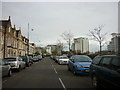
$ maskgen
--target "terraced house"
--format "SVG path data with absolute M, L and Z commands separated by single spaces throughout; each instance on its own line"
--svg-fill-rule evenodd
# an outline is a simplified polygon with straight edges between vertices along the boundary
M 23 56 L 28 54 L 28 45 L 29 45 L 28 43 L 29 39 L 28 39 L 24 36 L 21 34 L 21 30 L 19 29 L 18 31 L 15 26 L 15 24 L 13 28 L 12 26 L 10 17 L 9 15 L 9 19 L 7 20 L 0 20 L 0 58 L 2 58 L 14 56 Z

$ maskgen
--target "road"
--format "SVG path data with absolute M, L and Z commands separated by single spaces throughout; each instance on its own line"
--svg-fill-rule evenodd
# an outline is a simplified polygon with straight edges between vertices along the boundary
M 70 88 L 82 88 L 80 89 L 89 88 L 93 88 L 91 84 L 91 80 L 89 76 L 84 76 L 76 75 L 78 76 L 73 75 L 73 73 L 67 70 L 67 65 L 60 65 L 58 64 L 48 57 L 47 57 L 42 60 L 33 64 L 32 66 L 25 68 L 27 69 L 22 70 L 19 72 L 14 72 L 12 75 L 12 77 L 4 77 L 2 81 L 4 82 L 2 82 L 2 86 L 3 90 L 5 88 L 57 88 L 61 89 L 66 90 Z

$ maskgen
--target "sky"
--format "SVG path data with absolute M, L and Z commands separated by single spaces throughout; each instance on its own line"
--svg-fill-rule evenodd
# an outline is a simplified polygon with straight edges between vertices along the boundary
M 104 25 L 103 30 L 102 28 L 102 33 L 106 33 L 107 31 L 106 40 L 104 41 L 108 42 L 110 41 L 112 37 L 111 34 L 112 33 L 118 32 L 118 3 L 116 2 L 77 2 L 67 2 L 40 2 L 34 1 L 34 2 L 30 0 L 26 2 L 21 2 L 20 0 L 16 0 L 20 2 L 16 2 L 13 0 L 13 2 L 8 2 L 8 0 L 4 0 L 7 2 L 2 2 L 2 19 L 8 19 L 9 16 L 11 16 L 12 25 L 15 25 L 17 29 L 21 28 L 22 34 L 27 37 L 28 35 L 28 22 L 29 24 L 29 29 L 30 41 L 33 42 L 39 46 L 44 46 L 50 44 L 56 44 L 58 39 L 62 41 L 61 42 L 65 43 L 65 42 L 61 36 L 63 32 L 71 32 L 74 36 L 74 38 L 84 37 L 91 38 L 86 35 L 87 34 L 89 33 L 89 30 L 94 30 L 95 27 L 99 27 L 99 25 Z M 90 45 L 90 50 L 91 52 L 98 51 L 99 44 L 96 42 L 92 40 L 89 41 Z M 106 50 L 106 46 L 102 48 Z M 96 0 L 99 1 L 101 0 Z M 33 28 L 33 32 L 32 30 Z

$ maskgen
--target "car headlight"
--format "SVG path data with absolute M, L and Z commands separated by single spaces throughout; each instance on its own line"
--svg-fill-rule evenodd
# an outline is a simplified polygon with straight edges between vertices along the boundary
M 76 65 L 76 67 L 84 67 L 81 65 Z

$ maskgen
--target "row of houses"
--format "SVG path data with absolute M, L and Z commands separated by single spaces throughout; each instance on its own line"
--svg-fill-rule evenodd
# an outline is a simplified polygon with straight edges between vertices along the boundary
M 33 54 L 35 53 L 36 45 L 33 43 L 29 43 L 29 39 L 22 35 L 21 30 L 22 29 L 16 29 L 15 25 L 12 27 L 10 16 L 9 16 L 8 20 L 0 20 L 0 59 L 7 57 L 14 56 L 21 56 L 29 54 Z

